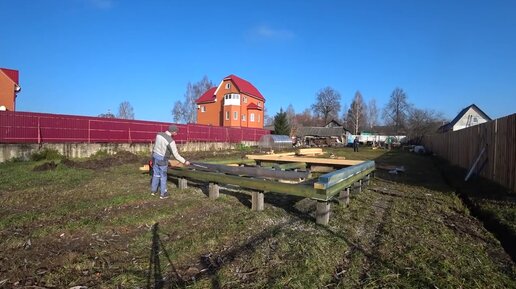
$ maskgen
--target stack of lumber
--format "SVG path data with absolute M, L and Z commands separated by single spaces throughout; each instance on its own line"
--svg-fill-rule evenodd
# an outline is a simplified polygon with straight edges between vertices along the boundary
M 321 155 L 325 153 L 322 150 L 322 148 L 301 148 L 303 149 L 299 149 L 296 151 L 296 155 L 305 156 L 312 156 Z

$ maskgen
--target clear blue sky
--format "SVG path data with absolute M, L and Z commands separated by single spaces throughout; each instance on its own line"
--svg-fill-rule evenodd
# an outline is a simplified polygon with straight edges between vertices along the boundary
M 375 97 L 378 107 L 384 107 L 395 86 L 404 89 L 410 102 L 417 107 L 442 111 L 449 120 L 463 108 L 474 103 L 494 119 L 516 112 L 516 1 L 455 1 L 373 0 L 355 1 L 333 0 L 187 1 L 71 0 L 0 0 L 0 67 L 19 69 L 22 90 L 17 100 L 17 110 L 95 116 L 109 110 L 116 114 L 119 104 L 126 100 L 132 104 L 137 119 L 171 121 L 171 110 L 175 101 L 183 99 L 187 83 L 198 81 L 205 75 L 217 85 L 226 75 L 235 74 L 253 83 L 267 99 L 266 105 L 270 116 L 292 104 L 298 113 L 311 106 L 320 88 L 331 86 L 342 94 L 342 106 L 348 106 L 356 90 L 360 90 L 366 101 Z

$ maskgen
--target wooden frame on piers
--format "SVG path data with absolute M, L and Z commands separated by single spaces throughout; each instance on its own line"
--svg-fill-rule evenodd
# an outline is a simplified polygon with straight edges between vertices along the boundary
M 215 199 L 218 197 L 218 191 L 219 185 L 235 185 L 252 191 L 253 202 L 253 209 L 258 211 L 263 210 L 263 194 L 269 192 L 280 193 L 310 198 L 318 201 L 316 216 L 316 223 L 324 225 L 328 224 L 330 209 L 330 201 L 337 196 L 337 198 L 344 199 L 344 204 L 349 204 L 349 189 L 356 184 L 360 184 L 359 192 L 363 184 L 369 183 L 370 175 L 375 171 L 375 165 L 374 161 L 360 161 L 340 160 L 309 158 L 294 158 L 294 160 L 286 160 L 285 157 L 281 157 L 281 164 L 283 164 L 283 168 L 301 168 L 301 164 L 329 164 L 339 166 L 345 161 L 349 164 L 355 164 L 320 176 L 300 183 L 287 183 L 281 182 L 281 176 L 283 171 L 279 170 L 276 179 L 274 173 L 266 175 L 270 177 L 253 177 L 238 175 L 238 171 L 232 170 L 227 170 L 230 174 L 223 172 L 217 172 L 202 170 L 196 170 L 195 167 L 173 167 L 169 169 L 169 174 L 173 177 L 179 178 L 180 183 L 180 187 L 185 188 L 187 184 L 182 184 L 188 179 L 209 183 L 210 191 L 210 198 Z M 361 182 L 364 178 L 368 182 Z M 271 158 L 266 161 L 271 163 Z M 289 167 L 288 163 L 294 164 Z M 347 193 L 342 194 L 343 190 Z

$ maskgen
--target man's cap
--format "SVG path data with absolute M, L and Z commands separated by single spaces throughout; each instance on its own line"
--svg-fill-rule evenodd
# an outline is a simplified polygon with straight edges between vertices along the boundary
M 172 124 L 168 127 L 168 131 L 172 133 L 172 132 L 176 132 L 178 131 L 178 127 L 176 125 Z

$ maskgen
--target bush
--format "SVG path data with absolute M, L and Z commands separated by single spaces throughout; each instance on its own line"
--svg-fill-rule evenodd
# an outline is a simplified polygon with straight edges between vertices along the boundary
M 95 153 L 90 156 L 92 158 L 103 158 L 109 156 L 110 154 L 107 150 L 101 149 L 103 150 L 99 150 L 95 152 Z
M 246 145 L 242 143 L 241 143 L 239 144 L 238 144 L 236 148 L 241 152 L 249 152 L 253 149 L 251 147 Z
M 49 160 L 58 160 L 62 158 L 63 156 L 55 149 L 46 148 L 32 154 L 30 158 L 32 161 Z

